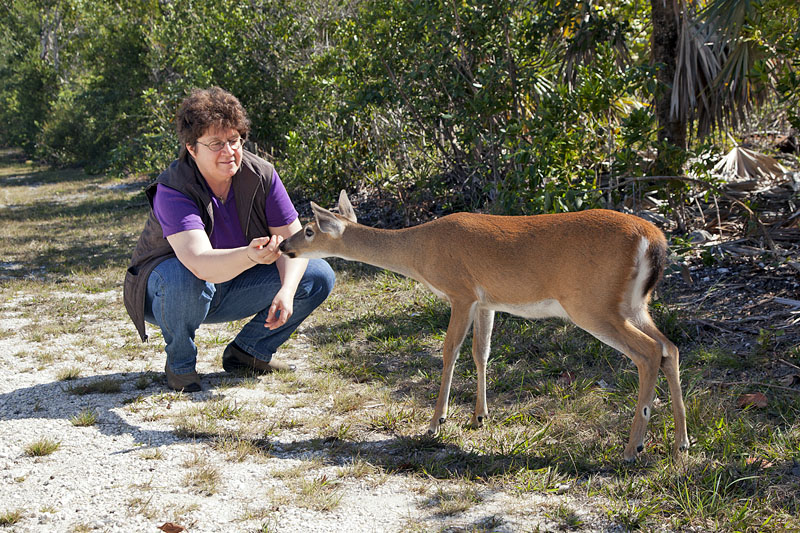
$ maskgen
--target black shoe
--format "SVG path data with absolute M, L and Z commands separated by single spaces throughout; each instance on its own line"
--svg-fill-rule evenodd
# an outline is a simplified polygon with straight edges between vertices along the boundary
M 268 362 L 255 358 L 238 347 L 235 342 L 231 342 L 224 351 L 222 358 L 222 366 L 226 372 L 231 372 L 252 371 L 258 374 L 265 374 L 277 371 L 294 372 L 297 367 L 293 364 L 289 364 L 274 357 Z
M 200 383 L 200 378 L 196 371 L 185 374 L 176 374 L 171 371 L 168 365 L 165 365 L 165 371 L 167 378 L 167 383 L 170 388 L 177 391 L 181 391 L 189 393 L 198 392 L 202 390 Z

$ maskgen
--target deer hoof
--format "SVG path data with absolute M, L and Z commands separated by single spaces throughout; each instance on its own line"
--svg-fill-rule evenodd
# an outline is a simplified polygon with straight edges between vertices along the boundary
M 644 448 L 643 444 L 639 444 L 635 449 L 630 446 L 626 446 L 626 447 L 623 453 L 623 457 L 624 461 L 630 464 L 635 463 L 637 456 Z

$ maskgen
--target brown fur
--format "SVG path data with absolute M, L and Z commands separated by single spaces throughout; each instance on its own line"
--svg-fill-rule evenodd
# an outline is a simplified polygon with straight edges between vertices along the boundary
M 345 193 L 341 192 L 338 215 L 312 204 L 316 219 L 280 246 L 288 256 L 328 257 L 333 256 L 369 263 L 416 279 L 450 302 L 451 315 L 443 350 L 443 375 L 439 396 L 429 430 L 434 434 L 447 417 L 449 391 L 458 350 L 473 323 L 473 354 L 478 376 L 478 396 L 471 424 L 480 425 L 487 416 L 485 374 L 494 315 L 499 310 L 530 317 L 563 316 L 609 345 L 623 352 L 638 366 L 640 385 L 639 396 L 625 458 L 631 461 L 641 449 L 650 415 L 659 367 L 664 371 L 670 388 L 676 431 L 676 450 L 688 447 L 684 409 L 679 377 L 677 348 L 655 327 L 646 306 L 663 270 L 667 250 L 665 236 L 653 225 L 637 217 L 606 210 L 522 217 L 458 213 L 415 227 L 398 230 L 381 230 L 359 225 Z

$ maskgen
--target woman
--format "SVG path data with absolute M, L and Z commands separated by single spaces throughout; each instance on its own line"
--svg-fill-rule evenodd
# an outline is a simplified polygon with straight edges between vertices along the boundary
M 322 260 L 291 259 L 281 254 L 277 245 L 303 227 L 283 185 L 271 164 L 242 148 L 249 129 L 247 114 L 236 97 L 218 87 L 193 91 L 181 104 L 177 117 L 177 130 L 182 154 L 145 191 L 152 208 L 127 272 L 124 287 L 124 303 L 143 341 L 147 339 L 145 321 L 160 327 L 165 341 L 167 382 L 170 388 L 193 393 L 202 389 L 195 367 L 197 350 L 193 337 L 201 323 L 234 321 L 255 315 L 224 350 L 222 364 L 226 372 L 248 369 L 261 373 L 295 368 L 273 356 L 276 350 L 331 291 L 335 280 L 331 267 Z

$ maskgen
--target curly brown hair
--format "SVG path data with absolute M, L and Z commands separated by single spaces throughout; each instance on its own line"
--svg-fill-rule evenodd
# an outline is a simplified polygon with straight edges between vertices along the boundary
M 176 117 L 177 132 L 181 150 L 181 158 L 187 157 L 186 145 L 196 145 L 197 140 L 205 134 L 210 128 L 233 129 L 237 130 L 242 138 L 246 138 L 250 128 L 250 122 L 246 112 L 238 99 L 232 94 L 219 87 L 212 87 L 207 89 L 193 89 L 181 104 Z

